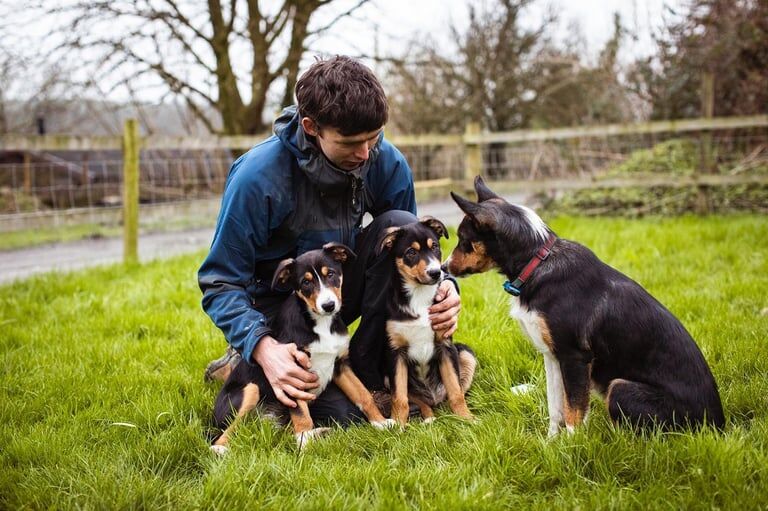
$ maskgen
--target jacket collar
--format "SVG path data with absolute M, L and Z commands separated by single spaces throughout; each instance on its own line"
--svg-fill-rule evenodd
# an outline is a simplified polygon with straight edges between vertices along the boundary
M 292 106 L 285 109 L 275 121 L 274 126 L 274 133 L 296 158 L 299 166 L 309 180 L 321 191 L 334 194 L 346 191 L 353 181 L 357 181 L 365 178 L 372 164 L 378 156 L 381 137 L 376 145 L 370 151 L 369 159 L 360 167 L 351 171 L 341 170 L 328 160 L 316 144 L 313 137 L 306 134 L 300 124 L 296 106 Z

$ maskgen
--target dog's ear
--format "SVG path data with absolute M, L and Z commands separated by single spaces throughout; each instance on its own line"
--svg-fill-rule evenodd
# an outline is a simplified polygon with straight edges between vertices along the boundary
M 329 254 L 334 260 L 343 264 L 349 261 L 354 261 L 356 258 L 356 254 L 347 246 L 337 242 L 331 242 L 323 245 L 323 250 Z
M 479 204 L 471 201 L 451 191 L 450 194 L 453 199 L 462 211 L 468 216 L 473 217 L 480 208 Z
M 500 198 L 499 196 L 488 188 L 479 174 L 474 181 L 474 185 L 478 198 L 478 202 L 482 202 L 487 200 L 496 198 Z
M 451 191 L 451 196 L 463 212 L 481 229 L 494 229 L 498 223 L 496 211 L 492 203 L 486 205 L 473 202 L 458 195 Z
M 386 250 L 390 250 L 393 246 L 397 238 L 401 234 L 401 229 L 398 227 L 390 227 L 385 230 L 385 233 L 378 248 L 378 253 L 380 254 Z
M 285 285 L 288 281 L 292 274 L 294 270 L 295 264 L 295 259 L 289 258 L 280 262 L 280 263 L 275 271 L 271 285 L 271 287 L 273 290 L 279 285 L 277 284 Z
M 433 231 L 440 237 L 449 238 L 448 231 L 445 225 L 439 220 L 433 217 L 429 216 L 425 216 L 420 219 L 420 223 L 431 229 Z

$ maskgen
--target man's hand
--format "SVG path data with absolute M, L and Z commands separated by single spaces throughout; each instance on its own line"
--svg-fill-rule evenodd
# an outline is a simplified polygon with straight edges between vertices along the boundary
M 453 282 L 445 280 L 441 282 L 434 300 L 435 302 L 429 309 L 430 314 L 429 318 L 433 328 L 443 339 L 447 339 L 456 331 L 458 324 L 458 315 L 461 308 L 461 302 L 460 297 Z
M 278 343 L 273 337 L 266 335 L 260 339 L 253 352 L 252 357 L 262 368 L 278 400 L 283 404 L 292 408 L 297 406 L 294 399 L 309 401 L 314 400 L 316 396 L 305 391 L 318 387 L 316 374 L 307 371 L 311 366 L 310 358 L 293 343 L 287 344 Z

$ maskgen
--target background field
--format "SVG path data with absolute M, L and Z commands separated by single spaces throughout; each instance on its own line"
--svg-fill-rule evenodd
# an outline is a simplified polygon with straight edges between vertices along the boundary
M 589 423 L 574 435 L 547 440 L 543 362 L 507 315 L 507 300 L 498 275 L 483 275 L 462 281 L 463 314 L 457 339 L 473 346 L 481 363 L 468 403 L 479 421 L 468 425 L 442 412 L 434 425 L 413 424 L 404 432 L 381 432 L 365 426 L 335 432 L 299 456 L 289 432 L 255 419 L 238 430 L 230 457 L 218 460 L 209 453 L 203 434 L 217 386 L 202 383 L 204 364 L 223 351 L 224 339 L 200 309 L 195 273 L 203 253 L 137 267 L 116 266 L 69 275 L 49 275 L 0 288 L 0 508 L 70 508 L 233 509 L 422 508 L 652 508 L 764 508 L 768 499 L 768 297 L 768 223 L 763 215 L 639 220 L 559 218 L 551 223 L 560 236 L 586 243 L 603 259 L 641 283 L 674 312 L 697 339 L 719 383 L 728 421 L 725 433 L 635 435 L 611 425 L 599 400 L 595 399 Z M 535 392 L 515 397 L 508 388 L 519 383 L 534 383 Z

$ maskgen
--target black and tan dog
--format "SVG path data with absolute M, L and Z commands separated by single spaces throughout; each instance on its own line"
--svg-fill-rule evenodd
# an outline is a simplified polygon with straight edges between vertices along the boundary
M 487 188 L 479 176 L 474 185 L 480 202 L 474 203 L 452 193 L 453 198 L 466 215 L 458 229 L 459 243 L 444 266 L 452 275 L 459 276 L 496 269 L 509 279 L 503 287 L 513 296 L 511 314 L 544 357 L 550 422 L 549 433 L 554 435 L 564 426 L 569 432 L 586 418 L 591 387 L 604 396 L 611 418 L 641 427 L 657 425 L 665 429 L 708 424 L 721 428 L 725 421 L 715 380 L 702 354 L 692 338 L 677 318 L 638 284 L 598 259 L 590 250 L 580 244 L 557 237 L 535 213 L 526 207 L 510 204 Z
M 278 342 L 291 342 L 310 355 L 312 363 L 311 371 L 317 374 L 319 387 L 309 392 L 320 394 L 331 380 L 359 407 L 374 426 L 379 428 L 390 427 L 394 422 L 384 417 L 376 406 L 370 393 L 352 372 L 348 358 L 349 337 L 346 326 L 338 314 L 341 308 L 342 264 L 356 256 L 349 248 L 339 243 L 329 243 L 319 250 L 310 251 L 296 258 L 283 260 L 276 269 L 272 284 L 273 289 L 278 283 L 293 289 L 293 294 L 283 303 L 273 327 Z M 260 366 L 241 361 L 232 371 L 216 399 L 214 410 L 214 424 L 221 432 L 214 441 L 211 449 L 218 453 L 225 452 L 232 433 L 238 422 L 250 411 L 262 402 L 268 411 L 285 414 L 285 408 L 278 401 Z M 306 401 L 297 400 L 297 407 L 288 409 L 298 445 L 301 449 L 312 437 L 327 430 L 327 428 L 315 428 Z
M 389 378 L 392 401 L 391 417 L 404 426 L 409 416 L 409 402 L 417 404 L 425 422 L 433 420 L 433 407 L 447 400 L 453 412 L 462 418 L 471 419 L 472 415 L 466 405 L 465 394 L 471 383 L 476 365 L 476 359 L 468 347 L 437 336 L 431 326 L 428 309 L 432 304 L 443 276 L 439 238 L 448 234 L 443 222 L 427 216 L 418 222 L 390 229 L 382 240 L 381 249 L 390 251 L 395 279 L 387 304 L 387 330 L 390 348 Z

